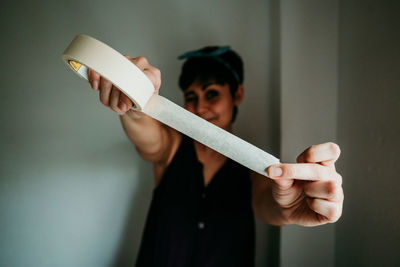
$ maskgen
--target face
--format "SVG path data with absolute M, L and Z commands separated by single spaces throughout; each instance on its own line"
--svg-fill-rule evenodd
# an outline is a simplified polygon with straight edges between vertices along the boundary
M 222 85 L 211 83 L 204 84 L 194 83 L 184 92 L 185 107 L 187 110 L 212 123 L 228 131 L 231 131 L 231 124 L 233 112 L 233 107 L 240 104 L 242 96 L 237 93 L 237 97 L 233 98 L 228 84 Z M 240 85 L 240 89 L 238 92 L 243 90 Z

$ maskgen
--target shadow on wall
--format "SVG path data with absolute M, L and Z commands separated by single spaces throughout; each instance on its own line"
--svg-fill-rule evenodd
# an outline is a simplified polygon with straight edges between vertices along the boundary
M 112 266 L 133 266 L 136 261 L 137 255 L 139 251 L 141 240 L 150 204 L 154 186 L 153 172 L 149 168 L 145 168 L 143 165 L 139 165 L 137 176 L 138 178 L 134 191 L 131 195 L 132 197 L 128 209 L 127 216 L 124 221 L 125 221 L 119 243 Z M 137 157 L 136 161 L 142 160 L 136 152 Z
M 93 248 L 98 253 L 102 253 L 99 247 L 102 247 L 105 255 L 98 257 L 91 266 L 120 266 L 134 266 L 139 249 L 143 231 L 149 208 L 153 190 L 154 181 L 152 168 L 151 164 L 146 162 L 140 158 L 133 145 L 125 137 L 125 141 L 112 142 L 102 147 L 97 147 L 85 150 L 85 156 L 77 156 L 79 162 L 83 162 L 85 169 L 91 170 L 89 202 L 97 202 L 94 206 L 94 216 L 99 218 L 92 221 L 90 228 L 97 228 L 96 233 L 101 233 L 100 237 L 93 234 L 90 236 L 93 240 L 92 244 L 99 242 L 109 244 L 98 245 L 98 248 Z M 95 173 L 101 173 L 102 177 L 96 177 L 92 169 L 96 169 Z M 76 186 L 81 186 L 82 181 L 75 181 Z M 85 231 L 80 228 L 79 231 Z M 109 263 L 102 261 L 107 260 Z M 87 214 L 83 216 L 91 216 Z
M 139 249 L 143 231 L 152 196 L 154 182 L 152 165 L 142 160 L 129 140 L 109 144 L 101 148 L 98 147 L 91 150 L 86 158 L 91 160 L 85 162 L 88 168 L 103 168 L 103 173 L 104 177 L 107 181 L 108 187 L 102 196 L 98 196 L 97 201 L 101 202 L 96 212 L 102 214 L 101 216 L 107 220 L 100 222 L 99 231 L 105 235 L 97 239 L 102 242 L 109 240 L 110 245 L 104 246 L 115 250 L 105 252 L 110 262 L 109 266 L 134 266 Z M 108 266 L 103 262 L 101 265 Z M 92 198 L 96 199 L 96 195 Z

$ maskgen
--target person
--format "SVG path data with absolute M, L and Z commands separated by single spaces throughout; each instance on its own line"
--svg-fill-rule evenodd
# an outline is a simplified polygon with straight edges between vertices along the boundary
M 342 177 L 335 171 L 335 161 L 339 158 L 340 152 L 339 146 L 331 142 L 310 146 L 297 157 L 297 164 L 277 164 L 266 169 L 266 173 L 271 179 L 251 171 L 221 154 L 142 113 L 131 109 L 133 102 L 106 79 L 89 69 L 89 80 L 93 89 L 99 91 L 101 103 L 119 115 L 125 133 L 133 143 L 142 158 L 153 163 L 154 169 L 155 188 L 136 264 L 138 266 L 254 266 L 254 214 L 267 224 L 282 225 L 296 224 L 304 226 L 314 226 L 337 221 L 341 215 L 343 202 Z M 186 53 L 179 58 L 185 60 L 179 80 L 179 85 L 183 92 L 185 109 L 225 130 L 230 132 L 244 94 L 243 79 L 243 64 L 239 55 L 228 47 L 215 47 L 204 48 Z M 161 72 L 142 57 L 133 58 L 125 56 L 148 76 L 154 86 L 157 95 L 161 85 Z

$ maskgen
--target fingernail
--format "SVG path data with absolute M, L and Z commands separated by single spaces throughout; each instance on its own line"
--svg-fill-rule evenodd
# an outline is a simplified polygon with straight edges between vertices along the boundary
M 270 167 L 268 170 L 268 175 L 271 177 L 280 177 L 282 175 L 283 171 L 280 167 Z
M 122 102 L 121 101 L 120 105 L 119 105 L 121 110 L 124 111 L 125 111 L 126 107 L 126 104 Z
M 96 80 L 92 82 L 92 86 L 94 90 L 98 90 L 98 81 Z

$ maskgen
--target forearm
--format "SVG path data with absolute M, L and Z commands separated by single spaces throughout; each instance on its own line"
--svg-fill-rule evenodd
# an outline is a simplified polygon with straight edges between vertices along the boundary
M 159 122 L 148 116 L 142 113 L 132 110 L 120 116 L 120 119 L 124 130 L 127 136 L 130 140 L 135 146 L 138 151 L 145 160 L 154 161 L 159 157 L 160 157 L 159 153 L 161 153 L 163 148 L 163 135 L 165 135 L 163 127 Z

